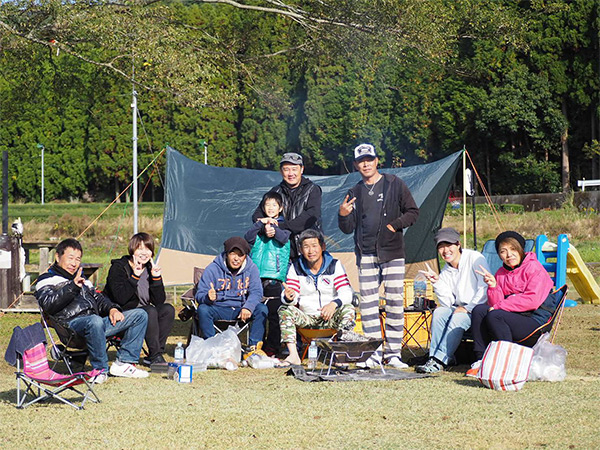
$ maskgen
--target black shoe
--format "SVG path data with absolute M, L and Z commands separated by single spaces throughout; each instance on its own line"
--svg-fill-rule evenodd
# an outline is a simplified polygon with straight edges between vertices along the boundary
M 149 367 L 153 364 L 165 364 L 167 363 L 162 354 L 160 354 L 152 358 L 148 357 L 146 357 L 142 360 L 142 364 Z
M 154 358 L 152 360 L 152 364 L 166 364 L 167 362 L 161 353 Z

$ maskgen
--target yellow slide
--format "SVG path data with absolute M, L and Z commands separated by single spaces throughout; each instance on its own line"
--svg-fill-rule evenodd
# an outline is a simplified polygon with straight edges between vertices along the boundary
M 600 289 L 593 276 L 578 252 L 573 245 L 570 245 L 567 255 L 567 275 L 580 295 L 584 303 L 600 304 Z

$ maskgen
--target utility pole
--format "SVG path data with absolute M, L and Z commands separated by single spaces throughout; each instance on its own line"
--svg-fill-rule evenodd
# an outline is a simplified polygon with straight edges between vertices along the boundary
M 45 148 L 43 144 L 42 144 L 37 143 L 37 148 L 41 149 L 41 204 L 44 205 L 44 152 Z
M 133 233 L 138 234 L 138 194 L 137 173 L 138 171 L 137 160 L 137 93 L 135 88 L 134 75 L 134 65 L 132 68 L 132 105 L 131 103 L 132 111 L 132 117 L 133 135 L 132 139 L 133 147 L 133 216 Z

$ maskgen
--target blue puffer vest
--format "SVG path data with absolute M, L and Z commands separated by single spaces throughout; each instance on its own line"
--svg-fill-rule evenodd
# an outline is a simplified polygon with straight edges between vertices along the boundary
M 266 278 L 278 280 L 284 282 L 286 279 L 288 269 L 290 254 L 290 239 L 284 245 L 273 239 L 259 234 L 256 239 L 251 251 L 250 256 L 253 262 L 258 266 L 261 278 Z

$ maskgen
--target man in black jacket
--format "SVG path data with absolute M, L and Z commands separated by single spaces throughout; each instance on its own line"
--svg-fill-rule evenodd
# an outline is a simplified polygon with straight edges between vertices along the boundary
M 291 231 L 291 258 L 299 256 L 297 241 L 301 232 L 311 228 L 321 230 L 321 204 L 322 192 L 320 187 L 302 175 L 304 168 L 302 156 L 296 153 L 285 153 L 280 163 L 280 169 L 283 179 L 280 184 L 272 188 L 269 192 L 276 192 L 281 195 L 283 202 L 283 216 L 285 220 L 280 224 L 281 228 Z M 259 204 L 252 217 L 254 223 L 264 215 Z
M 401 353 L 404 325 L 404 253 L 403 230 L 416 222 L 419 210 L 406 184 L 395 175 L 379 173 L 377 167 L 379 161 L 374 147 L 369 144 L 361 144 L 354 149 L 354 166 L 360 172 L 362 180 L 348 192 L 339 209 L 338 224 L 341 231 L 347 234 L 354 232 L 355 250 L 358 265 L 361 300 L 360 306 L 362 322 L 365 336 L 382 338 L 379 317 L 379 288 L 382 281 L 384 286 L 386 315 L 384 353 L 384 363 L 397 368 L 409 367 L 401 360 Z M 365 364 L 370 367 L 379 367 L 379 359 L 374 355 Z
M 110 375 L 132 378 L 147 378 L 149 373 L 134 367 L 138 361 L 147 325 L 147 315 L 144 310 L 138 309 L 122 312 L 121 308 L 96 291 L 91 283 L 83 278 L 81 265 L 82 249 L 81 245 L 76 239 L 68 238 L 59 243 L 56 249 L 56 261 L 49 270 L 37 279 L 35 295 L 43 311 L 52 316 L 60 323 L 76 332 L 86 340 L 90 363 L 93 369 L 104 370 L 96 379 L 96 383 L 105 382 L 108 369 L 108 359 L 106 351 L 106 338 L 117 334 L 124 333 L 117 355 L 117 359 L 110 367 Z

